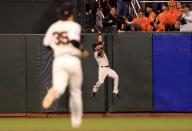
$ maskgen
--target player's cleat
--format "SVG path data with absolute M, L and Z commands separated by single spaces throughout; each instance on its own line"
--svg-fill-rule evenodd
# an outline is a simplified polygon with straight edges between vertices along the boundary
M 56 92 L 54 89 L 50 89 L 47 94 L 43 100 L 42 105 L 44 109 L 46 109 L 50 108 L 50 107 L 56 98 L 57 93 Z
M 91 95 L 93 98 L 94 96 L 95 98 L 96 92 L 92 91 Z
M 47 95 L 44 99 L 42 105 L 44 109 L 46 109 L 50 108 L 50 107 L 52 104 L 54 100 L 54 99 L 51 95 Z
M 71 127 L 75 128 L 79 128 L 80 126 L 80 124 L 75 124 L 77 123 L 71 125 L 73 126 Z
M 119 98 L 119 94 L 117 93 L 113 93 L 113 94 L 115 98 Z
M 75 128 L 79 128 L 81 124 L 82 118 L 80 116 L 76 116 L 72 115 L 71 118 L 72 127 Z
M 42 105 L 44 109 L 48 109 L 51 105 L 52 101 L 51 103 L 52 97 L 51 99 L 47 97 L 45 97 L 43 101 Z

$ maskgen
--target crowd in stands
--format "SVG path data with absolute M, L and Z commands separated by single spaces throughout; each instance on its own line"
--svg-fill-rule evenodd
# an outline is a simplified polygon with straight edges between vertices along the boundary
M 111 32 L 116 31 L 120 32 L 129 31 L 155 31 L 159 32 L 164 31 L 175 31 L 192 32 L 192 12 L 189 5 L 190 4 L 178 2 L 180 1 L 171 0 L 167 3 L 162 3 L 161 6 L 161 11 L 153 9 L 151 3 L 146 3 L 144 8 L 137 11 L 138 14 L 137 17 L 130 17 L 127 10 L 129 5 L 130 0 L 119 0 L 115 1 L 107 0 L 100 0 L 97 4 L 96 21 L 96 25 L 97 29 L 102 30 L 105 32 Z

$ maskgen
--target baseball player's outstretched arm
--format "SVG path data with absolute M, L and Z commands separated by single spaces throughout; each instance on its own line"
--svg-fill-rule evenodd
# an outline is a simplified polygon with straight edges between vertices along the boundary
M 97 41 L 99 42 L 103 42 L 103 39 L 100 31 L 99 30 L 97 37 Z
M 102 38 L 102 34 L 99 30 L 97 37 L 97 42 L 101 44 L 103 45 L 101 46 L 104 46 L 103 37 Z

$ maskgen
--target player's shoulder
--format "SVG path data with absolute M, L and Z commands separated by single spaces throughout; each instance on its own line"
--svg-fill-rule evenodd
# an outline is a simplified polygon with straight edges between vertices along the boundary
M 59 24 L 60 26 L 60 21 L 57 21 L 53 23 L 49 26 L 49 29 L 53 29 L 57 27 Z
M 80 24 L 76 23 L 78 22 L 72 21 L 66 21 L 67 23 L 76 28 L 81 28 Z

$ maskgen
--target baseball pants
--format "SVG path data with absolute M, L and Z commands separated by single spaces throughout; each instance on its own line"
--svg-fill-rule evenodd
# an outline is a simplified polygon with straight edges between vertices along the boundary
M 119 90 L 118 91 L 119 78 L 116 72 L 110 68 L 108 67 L 99 67 L 98 76 L 98 80 L 94 87 L 93 88 L 93 92 L 97 92 L 100 88 L 102 84 L 103 84 L 106 77 L 107 76 L 108 76 L 114 79 L 114 84 L 113 93 L 114 93 L 118 94 Z
M 81 60 L 75 56 L 65 55 L 66 56 L 61 56 L 57 58 L 54 59 L 53 66 L 53 73 L 52 71 L 53 79 L 53 88 L 57 91 L 58 95 L 58 98 L 64 93 L 67 87 L 67 85 L 69 85 L 69 89 L 70 95 L 69 104 L 71 115 L 71 122 L 73 127 L 77 127 L 81 124 L 82 118 L 82 111 L 83 113 L 82 104 L 82 94 L 81 89 L 83 76 L 82 71 Z

